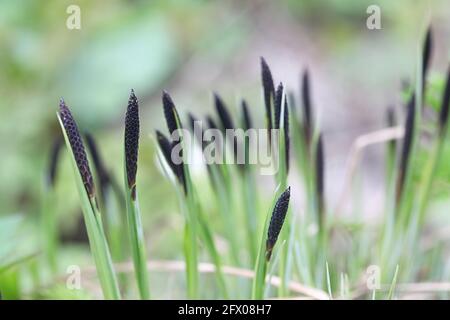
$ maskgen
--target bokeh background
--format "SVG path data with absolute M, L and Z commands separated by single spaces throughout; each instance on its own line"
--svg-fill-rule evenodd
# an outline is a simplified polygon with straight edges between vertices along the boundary
M 55 136 L 61 135 L 56 116 L 60 96 L 69 105 L 82 130 L 93 134 L 109 167 L 121 182 L 122 163 L 123 119 L 130 89 L 134 88 L 141 104 L 141 142 L 138 178 L 140 198 L 150 255 L 161 259 L 181 257 L 180 242 L 183 218 L 179 215 L 170 184 L 165 180 L 155 165 L 154 130 L 164 128 L 160 98 L 162 89 L 169 91 L 183 117 L 189 111 L 202 115 L 213 112 L 212 91 L 219 92 L 231 108 L 235 108 L 242 97 L 247 99 L 256 122 L 263 126 L 263 109 L 259 59 L 263 55 L 270 65 L 276 82 L 282 81 L 291 90 L 298 92 L 301 72 L 307 67 L 310 71 L 315 112 L 324 134 L 326 155 L 327 197 L 330 206 L 336 205 L 342 189 L 347 159 L 352 143 L 358 135 L 386 127 L 385 112 L 388 105 L 398 107 L 400 118 L 403 103 L 401 89 L 414 79 L 415 58 L 426 27 L 431 22 L 434 40 L 430 79 L 439 82 L 448 65 L 450 38 L 450 3 L 445 0 L 422 1 L 406 0 L 339 1 L 335 0 L 305 1 L 288 0 L 216 1 L 197 0 L 125 1 L 56 1 L 0 1 L 0 216 L 3 222 L 0 226 L 0 240 L 7 243 L 0 247 L 0 264 L 36 250 L 36 228 L 51 144 Z M 61 238 L 74 250 L 66 255 L 88 257 L 77 195 L 66 152 L 59 167 L 56 191 Z M 363 158 L 361 201 L 366 203 L 364 214 L 376 216 L 380 209 L 384 191 L 383 146 L 368 148 Z M 71 3 L 81 7 L 81 30 L 66 29 L 67 8 Z M 367 7 L 373 4 L 380 5 L 382 30 L 367 30 Z M 294 193 L 301 200 L 301 190 Z M 295 184 L 296 172 L 290 175 Z M 441 183 L 448 187 L 448 178 Z M 448 169 L 441 174 L 448 177 Z M 268 193 L 274 185 L 267 185 Z

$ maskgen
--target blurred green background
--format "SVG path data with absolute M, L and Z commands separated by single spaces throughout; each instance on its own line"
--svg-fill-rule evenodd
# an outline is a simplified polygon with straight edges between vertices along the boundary
M 189 110 L 200 115 L 212 112 L 212 91 L 220 92 L 231 107 L 236 107 L 239 99 L 246 98 L 258 123 L 262 127 L 263 111 L 260 83 L 259 57 L 264 56 L 270 65 L 276 81 L 282 81 L 297 91 L 301 71 L 307 66 L 312 74 L 313 96 L 320 124 L 325 133 L 327 154 L 327 195 L 331 203 L 335 202 L 342 185 L 345 164 L 352 141 L 360 134 L 383 127 L 386 105 L 401 106 L 401 83 L 413 79 L 416 53 L 424 31 L 431 20 L 435 43 L 430 78 L 439 82 L 447 66 L 450 41 L 450 4 L 446 1 L 381 0 L 345 1 L 331 0 L 309 1 L 237 1 L 176 0 L 154 1 L 124 0 L 105 1 L 14 1 L 0 0 L 0 217 L 5 217 L 0 228 L 0 239 L 7 242 L 0 250 L 0 266 L 11 260 L 13 256 L 39 252 L 36 228 L 51 144 L 55 136 L 61 134 L 55 115 L 60 97 L 69 105 L 81 129 L 95 135 L 108 166 L 121 182 L 123 119 L 130 89 L 134 88 L 141 104 L 142 123 L 138 186 L 150 257 L 177 258 L 181 257 L 180 241 L 183 219 L 178 213 L 170 185 L 157 170 L 152 136 L 155 129 L 164 129 L 160 98 L 163 88 L 170 92 L 183 117 Z M 59 225 L 63 239 L 74 244 L 82 237 L 78 197 L 65 150 L 56 188 Z M 381 147 L 372 149 L 364 161 L 366 198 L 375 205 L 368 207 L 368 214 L 377 214 L 383 194 Z M 366 29 L 367 7 L 373 4 L 380 5 L 382 30 Z M 81 8 L 81 30 L 68 30 L 66 8 L 73 3 Z M 86 242 L 81 242 L 80 256 L 86 257 Z M 70 254 L 67 264 L 81 261 Z M 440 175 L 449 177 L 449 170 L 444 168 Z M 448 187 L 448 178 L 442 184 Z

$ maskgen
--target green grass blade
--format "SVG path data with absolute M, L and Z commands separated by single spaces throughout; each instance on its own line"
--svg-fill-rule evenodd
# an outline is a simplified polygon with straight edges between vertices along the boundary
M 131 195 L 131 191 L 129 188 L 126 193 L 127 213 L 128 231 L 129 233 L 132 255 L 136 278 L 141 299 L 148 300 L 150 297 L 149 283 L 147 265 L 145 242 L 139 206 L 137 198 L 133 200 Z
M 398 274 L 399 268 L 399 267 L 397 264 L 395 271 L 393 279 L 391 283 L 387 298 L 388 300 L 392 300 L 396 285 L 397 281 Z
M 69 153 L 79 195 L 88 236 L 92 254 L 95 262 L 98 275 L 105 299 L 120 299 L 120 294 L 117 281 L 112 262 L 108 246 L 104 232 L 100 213 L 97 208 L 94 197 L 90 199 L 86 191 L 80 174 L 78 170 L 73 152 L 65 130 L 59 115 L 58 117 Z

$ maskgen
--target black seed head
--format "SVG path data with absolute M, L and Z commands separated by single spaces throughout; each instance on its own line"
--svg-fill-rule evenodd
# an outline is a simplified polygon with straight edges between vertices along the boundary
M 443 95 L 439 118 L 439 130 L 441 135 L 445 134 L 448 123 L 449 110 L 450 98 L 450 67 L 447 71 L 447 78 L 445 87 Z
M 162 133 L 158 130 L 156 130 L 156 135 L 158 144 L 161 151 L 167 163 L 168 163 L 171 167 L 173 171 L 173 163 L 171 157 L 171 144 L 167 137 Z
M 317 142 L 316 151 L 316 176 L 315 174 L 316 182 L 316 189 L 318 204 L 318 211 L 319 215 L 318 219 L 319 223 L 319 227 L 323 227 L 324 217 L 324 177 L 325 173 L 324 162 L 324 150 L 323 145 L 322 134 L 320 134 Z
M 214 102 L 217 114 L 218 114 L 223 130 L 229 129 L 233 129 L 235 128 L 233 122 L 233 121 L 229 112 L 223 101 L 217 93 L 214 93 Z
M 279 129 L 280 127 L 280 122 L 282 102 L 284 93 L 283 83 L 280 83 L 277 88 L 275 96 L 274 115 L 275 116 L 274 123 L 274 127 L 275 129 Z
M 54 139 L 50 152 L 50 156 L 48 169 L 47 174 L 47 185 L 52 188 L 55 186 L 56 179 L 57 175 L 57 169 L 59 160 L 60 152 L 62 148 L 63 144 L 63 139 L 59 136 Z
M 243 122 L 244 130 L 247 130 L 253 127 L 251 116 L 248 107 L 247 102 L 243 99 L 241 103 L 242 113 Z
M 206 119 L 209 129 L 219 129 L 219 128 L 217 124 L 214 119 L 210 116 L 207 116 Z
M 162 99 L 164 111 L 164 114 L 169 132 L 171 136 L 175 130 L 180 129 L 182 129 L 178 127 L 177 119 L 179 119 L 177 111 L 172 99 L 169 94 L 165 91 L 163 91 Z
M 309 74 L 306 68 L 303 74 L 302 84 L 302 88 L 301 93 L 302 91 L 303 113 L 304 124 L 305 138 L 307 143 L 310 144 L 312 136 L 313 129 L 312 116 L 312 110 L 310 94 L 310 87 Z
M 427 31 L 425 40 L 423 46 L 422 59 L 422 78 L 423 82 L 422 85 L 425 86 L 425 81 L 431 58 L 433 42 L 432 39 L 432 33 L 431 26 L 430 26 Z
M 405 126 L 404 136 L 402 148 L 400 156 L 399 169 L 399 174 L 397 179 L 396 190 L 396 198 L 398 204 L 402 195 L 403 190 L 405 181 L 406 173 L 408 169 L 410 155 L 413 139 L 415 123 L 415 97 L 413 94 L 408 103 L 408 111 Z
M 138 102 L 133 90 L 131 92 L 128 103 L 127 110 L 125 118 L 125 160 L 127 175 L 128 186 L 132 191 L 133 195 L 135 191 L 137 168 L 138 157 L 139 139 L 139 111 Z
M 95 189 L 92 176 L 89 165 L 85 150 L 78 128 L 74 119 L 69 109 L 65 104 L 64 100 L 61 98 L 60 105 L 60 109 L 59 114 L 65 130 L 80 174 L 84 185 L 86 190 L 88 194 L 91 198 L 95 196 Z
M 171 143 L 167 137 L 162 133 L 156 129 L 156 135 L 158 144 L 161 151 L 166 161 L 169 165 L 173 173 L 177 178 L 182 185 L 184 190 L 185 194 L 187 193 L 187 186 L 186 186 L 184 170 L 183 163 L 179 164 L 175 164 L 172 160 L 172 151 L 175 144 L 174 142 Z
M 189 121 L 189 125 L 191 130 L 194 135 L 195 133 L 195 138 L 196 138 L 198 143 L 202 146 L 203 146 L 203 128 L 200 132 L 196 132 L 195 127 L 197 122 L 199 122 L 199 121 L 193 114 L 189 112 L 188 115 Z
M 195 122 L 199 121 L 198 120 L 196 116 L 194 116 L 190 111 L 188 114 L 189 125 L 192 132 L 194 132 Z
M 102 202 L 104 199 L 104 193 L 108 185 L 111 181 L 108 171 L 105 166 L 100 154 L 99 149 L 95 140 L 91 134 L 87 133 L 83 136 L 85 136 L 85 140 L 90 154 L 93 161 L 95 170 L 96 170 L 98 181 L 100 184 L 100 195 Z
M 267 63 L 263 57 L 261 57 L 261 70 L 262 80 L 264 99 L 266 114 L 266 126 L 268 130 L 268 137 L 269 145 L 271 145 L 271 136 L 270 131 L 273 127 L 272 110 L 274 104 L 275 94 L 275 88 L 273 78 L 269 67 Z
M 266 260 L 269 261 L 274 247 L 278 238 L 280 232 L 283 226 L 284 222 L 287 212 L 289 204 L 290 196 L 290 187 L 288 187 L 280 196 L 277 201 L 274 208 L 269 225 L 268 230 L 266 245 Z

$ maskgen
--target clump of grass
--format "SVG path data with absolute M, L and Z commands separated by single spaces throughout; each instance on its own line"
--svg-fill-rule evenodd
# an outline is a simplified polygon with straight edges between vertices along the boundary
M 105 299 L 120 299 L 120 294 L 115 273 L 114 271 L 108 246 L 104 232 L 101 214 L 99 210 L 95 193 L 95 188 L 85 149 L 75 121 L 69 109 L 63 100 L 61 100 L 58 116 L 66 143 L 71 155 L 72 163 L 77 183 L 78 191 L 83 209 L 83 213 L 92 253 L 96 266 Z
M 195 189 L 192 183 L 188 165 L 183 160 L 183 151 L 186 147 L 183 142 L 182 127 L 181 121 L 175 106 L 170 96 L 167 92 L 163 92 L 163 104 L 164 114 L 168 129 L 172 137 L 179 137 L 178 141 L 167 139 L 161 132 L 157 132 L 157 140 L 162 156 L 181 187 L 182 191 L 178 189 L 177 193 L 181 209 L 186 219 L 185 228 L 184 249 L 186 264 L 186 270 L 188 297 L 195 300 L 199 297 L 198 286 L 199 279 L 197 242 L 200 235 L 216 267 L 216 275 L 219 287 L 224 297 L 228 297 L 226 286 L 221 267 L 221 258 L 216 249 L 211 231 L 200 206 Z M 177 150 L 181 160 L 179 164 L 174 161 L 175 152 Z M 167 169 L 165 174 L 169 175 Z
M 139 292 L 142 299 L 149 299 L 150 295 L 146 253 L 145 242 L 136 188 L 136 179 L 138 163 L 139 135 L 139 110 L 138 101 L 133 90 L 131 90 L 126 113 L 125 120 L 124 149 L 125 159 L 124 169 L 125 182 L 127 186 L 126 198 L 127 208 L 128 231 L 130 236 L 130 242 L 132 251 L 132 255 Z

